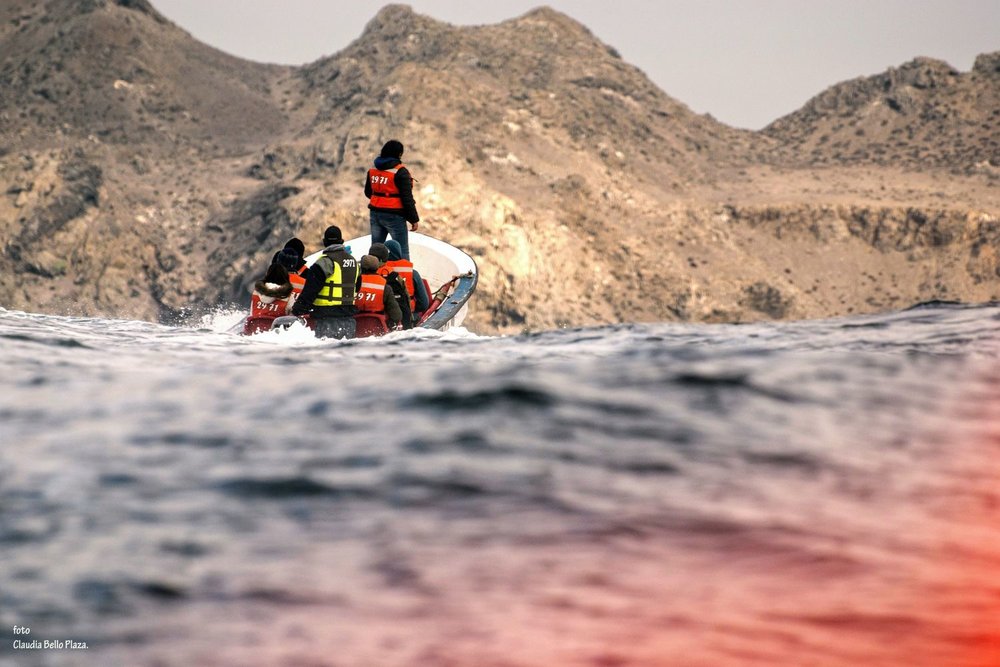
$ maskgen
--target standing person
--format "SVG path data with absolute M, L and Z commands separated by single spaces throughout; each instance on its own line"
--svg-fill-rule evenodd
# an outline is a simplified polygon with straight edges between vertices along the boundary
M 411 231 L 417 231 L 419 219 L 413 196 L 413 178 L 401 160 L 404 150 L 403 144 L 396 140 L 389 140 L 382 148 L 379 156 L 374 161 L 374 167 L 368 171 L 364 191 L 369 200 L 371 237 L 373 243 L 382 243 L 389 235 L 400 243 L 403 257 L 408 260 L 409 256 L 407 222 L 411 225 Z
M 356 298 L 356 305 L 360 311 L 381 314 L 385 316 L 388 329 L 393 330 L 402 322 L 402 313 L 391 288 L 384 277 L 377 273 L 381 263 L 375 256 L 365 255 L 360 259 L 361 275 L 361 285 Z
M 305 273 L 306 282 L 301 294 L 293 306 L 292 314 L 299 316 L 311 313 L 316 325 L 316 335 L 320 337 L 352 338 L 356 331 L 354 302 L 360 279 L 358 263 L 345 249 L 341 230 L 334 225 L 326 229 L 323 239 L 324 249 L 323 254 Z

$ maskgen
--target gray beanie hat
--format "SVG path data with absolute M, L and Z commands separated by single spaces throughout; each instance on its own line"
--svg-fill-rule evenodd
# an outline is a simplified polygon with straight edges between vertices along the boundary
M 382 262 L 388 261 L 389 257 L 389 251 L 385 244 L 381 243 L 375 243 L 371 245 L 368 253 L 376 257 Z

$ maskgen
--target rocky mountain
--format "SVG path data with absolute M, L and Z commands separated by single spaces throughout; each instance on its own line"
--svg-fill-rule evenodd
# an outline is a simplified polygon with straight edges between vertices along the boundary
M 146 0 L 17 0 L 0 7 L 0 307 L 167 320 L 230 303 L 249 303 L 248 287 L 287 238 L 297 234 L 313 249 L 325 225 L 339 223 L 350 234 L 367 233 L 363 175 L 384 140 L 399 137 L 407 146 L 407 162 L 416 177 L 423 230 L 473 253 L 483 274 L 468 323 L 477 332 L 504 332 L 619 321 L 671 320 L 724 321 L 823 316 L 894 308 L 937 297 L 975 301 L 999 298 L 1000 276 L 996 133 L 997 54 L 982 56 L 969 74 L 921 58 L 881 76 L 837 85 L 759 133 L 730 128 L 670 97 L 577 22 L 545 7 L 499 25 L 452 27 L 395 4 L 379 11 L 359 38 L 340 53 L 302 67 L 276 67 L 236 59 L 200 43 L 159 15 Z
M 995 173 L 1000 164 L 1000 52 L 978 56 L 971 72 L 961 73 L 943 61 L 920 57 L 879 75 L 860 78 L 833 86 L 812 99 L 801 110 L 773 122 L 763 132 L 783 143 L 782 153 L 790 160 L 800 159 L 810 164 L 862 164 L 903 165 L 914 168 L 945 167 L 965 173 L 983 172 Z
M 246 62 L 202 45 L 158 14 L 145 0 L 53 0 L 43 3 L 5 3 L 4 33 L 0 45 L 0 122 L 0 181 L 8 198 L 0 206 L 5 305 L 43 310 L 93 312 L 151 318 L 168 315 L 177 308 L 164 296 L 174 268 L 191 270 L 175 257 L 186 235 L 201 227 L 218 198 L 205 192 L 212 187 L 217 160 L 255 150 L 262 138 L 276 135 L 287 121 L 268 86 L 285 70 Z M 228 177 L 216 186 L 228 190 Z

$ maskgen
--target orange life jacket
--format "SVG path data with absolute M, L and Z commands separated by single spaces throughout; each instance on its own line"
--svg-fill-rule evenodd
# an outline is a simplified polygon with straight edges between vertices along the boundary
M 395 182 L 395 176 L 398 170 L 405 165 L 401 163 L 391 169 L 383 170 L 371 168 L 368 173 L 372 194 L 370 198 L 370 204 L 373 208 L 402 210 L 403 206 L 400 194 Z
M 308 269 L 304 266 L 297 272 L 289 273 L 289 281 L 292 285 L 294 294 L 296 298 L 300 295 L 304 286 L 306 281 L 304 276 L 302 274 Z
M 403 258 L 398 260 L 390 260 L 386 262 L 380 270 L 384 269 L 387 276 L 389 272 L 394 271 L 403 278 L 410 301 L 411 313 L 415 308 L 415 288 L 413 272 L 414 268 L 413 263 Z
M 255 290 L 251 302 L 251 318 L 258 317 L 269 317 L 276 318 L 288 314 L 288 308 L 291 302 L 294 292 L 287 297 L 281 298 L 263 295 Z
M 361 286 L 355 298 L 355 305 L 360 311 L 365 312 L 384 313 L 384 292 L 386 285 L 386 280 L 383 276 L 376 274 L 361 274 Z

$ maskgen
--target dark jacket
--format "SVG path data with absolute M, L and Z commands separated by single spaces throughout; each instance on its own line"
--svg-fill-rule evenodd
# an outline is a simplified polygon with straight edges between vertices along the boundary
M 430 299 L 422 278 L 414 266 L 412 274 L 414 285 L 414 296 L 415 302 L 414 307 L 416 312 L 421 313 L 425 311 L 429 306 Z M 400 246 L 398 242 L 393 239 L 388 239 L 385 244 L 388 251 L 390 260 L 397 260 L 401 259 Z
M 379 208 L 369 205 L 369 209 L 373 210 L 401 215 L 410 223 L 419 222 L 419 215 L 416 208 L 412 190 L 413 180 L 409 170 L 404 166 L 395 173 L 394 182 L 399 194 L 403 210 Z M 401 163 L 401 159 L 377 157 L 374 162 L 375 169 L 385 170 L 393 168 Z M 372 193 L 370 174 L 366 174 L 366 178 L 364 190 L 366 197 L 371 199 Z
M 403 278 L 394 271 L 382 274 L 386 279 L 387 286 L 391 288 L 402 315 L 401 322 L 404 329 L 411 329 L 414 325 L 412 312 L 410 306 L 410 301 L 405 282 Z M 382 267 L 382 271 L 389 267 Z
M 315 262 L 305 273 L 305 284 L 301 294 L 293 306 L 292 313 L 298 316 L 310 313 L 316 318 L 337 317 L 351 317 L 358 311 L 353 304 L 353 293 L 349 298 L 345 295 L 348 305 L 334 306 L 314 306 L 313 303 L 333 269 L 333 262 L 339 262 L 343 267 L 345 260 L 353 261 L 353 269 L 347 268 L 344 272 L 353 272 L 356 277 L 354 289 L 354 295 L 360 287 L 360 271 L 356 261 L 346 250 L 342 243 L 324 248 L 324 256 Z

